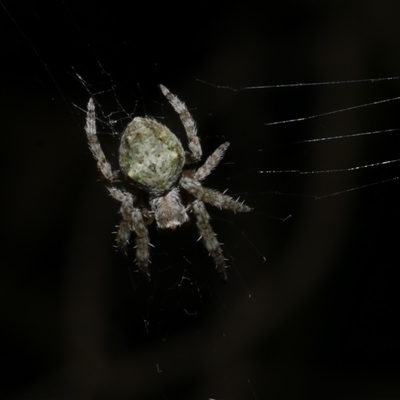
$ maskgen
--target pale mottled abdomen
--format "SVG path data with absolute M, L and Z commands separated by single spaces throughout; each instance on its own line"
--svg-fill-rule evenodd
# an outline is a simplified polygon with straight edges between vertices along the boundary
M 131 179 L 141 187 L 152 193 L 158 193 L 163 192 L 171 188 L 181 174 L 185 159 L 185 153 L 181 144 L 175 135 L 165 126 L 150 118 L 135 117 L 132 122 L 128 124 L 122 135 L 119 153 L 119 160 L 120 166 L 124 174 Z

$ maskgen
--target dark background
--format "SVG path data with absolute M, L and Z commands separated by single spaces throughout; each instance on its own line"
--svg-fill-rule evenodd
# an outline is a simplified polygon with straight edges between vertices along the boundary
M 238 398 L 261 399 L 400 399 L 399 369 L 400 335 L 398 324 L 398 266 L 399 184 L 397 163 L 350 172 L 326 174 L 261 174 L 257 171 L 298 169 L 312 171 L 355 167 L 399 158 L 399 137 L 396 131 L 346 139 L 302 143 L 298 141 L 399 127 L 398 100 L 295 123 L 269 125 L 265 123 L 309 116 L 399 96 L 399 81 L 374 82 L 234 91 L 205 84 L 201 80 L 229 88 L 394 77 L 400 73 L 399 2 L 246 2 L 128 5 L 70 1 L 0 2 L 0 91 L 2 187 L 1 193 L 3 261 L 1 269 L 0 392 L 1 398 L 32 399 L 176 399 Z M 241 215 L 207 207 L 230 265 L 228 284 L 221 283 L 193 225 L 168 235 L 150 228 L 152 283 L 146 284 L 136 272 L 128 273 L 134 262 L 134 251 L 123 257 L 112 248 L 118 208 L 101 184 L 84 135 L 85 107 L 92 94 L 98 103 L 100 137 L 107 153 L 114 162 L 119 139 L 116 135 L 133 115 L 158 116 L 175 132 L 183 132 L 178 119 L 157 88 L 161 82 L 187 103 L 197 122 L 205 156 L 227 139 L 232 143 L 224 161 L 207 180 L 206 185 L 242 197 L 255 211 Z

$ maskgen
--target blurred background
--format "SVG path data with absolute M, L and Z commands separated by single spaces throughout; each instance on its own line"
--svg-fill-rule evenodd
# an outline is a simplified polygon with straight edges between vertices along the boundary
M 399 171 L 397 162 L 349 171 L 353 167 L 399 159 L 399 101 L 388 101 L 400 96 L 399 80 L 307 86 L 282 85 L 398 77 L 400 69 L 399 2 L 236 2 L 175 4 L 101 5 L 92 1 L 16 2 L 0 1 L 1 93 L 1 227 L 3 258 L 1 265 L 0 396 L 9 399 L 234 399 L 400 399 L 399 367 L 400 349 L 398 282 Z M 228 284 L 221 282 L 193 224 L 168 235 L 150 226 L 152 282 L 148 285 L 134 269 L 134 249 L 124 257 L 113 248 L 119 206 L 105 191 L 86 141 L 84 129 L 86 104 L 92 95 L 97 103 L 99 135 L 107 155 L 117 167 L 118 135 L 130 119 L 138 115 L 149 115 L 168 125 L 185 143 L 181 122 L 157 87 L 161 82 L 187 104 L 197 123 L 205 157 L 226 140 L 232 143 L 223 161 L 204 184 L 242 199 L 255 210 L 242 215 L 207 207 L 229 263 Z M 316 118 L 281 124 L 270 123 L 308 117 L 370 103 L 376 104 Z M 265 173 L 284 170 L 318 171 L 344 168 L 340 173 Z M 325 138 L 379 131 L 334 141 Z

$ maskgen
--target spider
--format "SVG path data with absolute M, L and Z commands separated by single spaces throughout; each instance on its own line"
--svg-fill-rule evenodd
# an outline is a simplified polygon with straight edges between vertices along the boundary
M 95 159 L 103 181 L 111 196 L 121 203 L 120 210 L 122 218 L 117 231 L 116 242 L 118 248 L 125 253 L 132 230 L 135 234 L 136 244 L 136 265 L 150 281 L 149 265 L 149 238 L 147 226 L 155 221 L 158 228 L 174 230 L 189 220 L 188 214 L 193 214 L 204 245 L 214 260 L 217 269 L 226 282 L 227 277 L 225 260 L 221 247 L 210 224 L 210 217 L 205 206 L 205 202 L 223 209 L 241 212 L 249 212 L 251 208 L 224 194 L 202 186 L 202 182 L 220 162 L 229 145 L 228 141 L 222 144 L 209 156 L 202 166 L 196 169 L 183 169 L 185 165 L 197 163 L 201 158 L 202 152 L 195 122 L 184 103 L 164 86 L 159 85 L 162 92 L 179 116 L 187 135 L 189 151 L 185 151 L 180 141 L 166 126 L 149 117 L 135 117 L 127 126 L 122 134 L 119 150 L 119 166 L 127 185 L 123 188 L 118 188 L 120 171 L 113 171 L 110 163 L 106 158 L 97 136 L 95 106 L 93 97 L 88 102 L 85 128 L 90 149 Z

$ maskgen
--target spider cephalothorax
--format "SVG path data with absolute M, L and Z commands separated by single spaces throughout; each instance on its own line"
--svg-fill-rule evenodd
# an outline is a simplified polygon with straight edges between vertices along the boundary
M 148 117 L 135 117 L 123 131 L 119 151 L 119 162 L 122 173 L 135 187 L 147 193 L 147 203 L 138 205 L 138 196 L 128 188 L 122 189 L 116 186 L 117 172 L 113 171 L 101 148 L 96 131 L 94 99 L 89 100 L 85 127 L 90 148 L 102 175 L 106 186 L 112 196 L 121 203 L 122 220 L 119 226 L 116 239 L 118 248 L 124 251 L 128 244 L 132 230 L 136 237 L 136 260 L 138 268 L 150 278 L 148 267 L 149 259 L 149 238 L 146 226 L 155 219 L 157 226 L 162 229 L 175 229 L 188 221 L 190 212 L 194 214 L 200 234 L 205 246 L 212 256 L 221 275 L 226 280 L 225 261 L 220 245 L 209 222 L 210 218 L 203 202 L 222 208 L 242 212 L 251 211 L 249 207 L 220 192 L 203 187 L 201 183 L 219 163 L 230 144 L 227 142 L 218 147 L 197 170 L 183 170 L 184 165 L 195 163 L 201 159 L 202 152 L 195 123 L 184 103 L 161 84 L 161 90 L 180 117 L 188 138 L 189 151 L 185 152 L 180 141 L 167 127 Z M 181 194 L 183 190 L 189 193 L 190 200 L 183 203 Z

